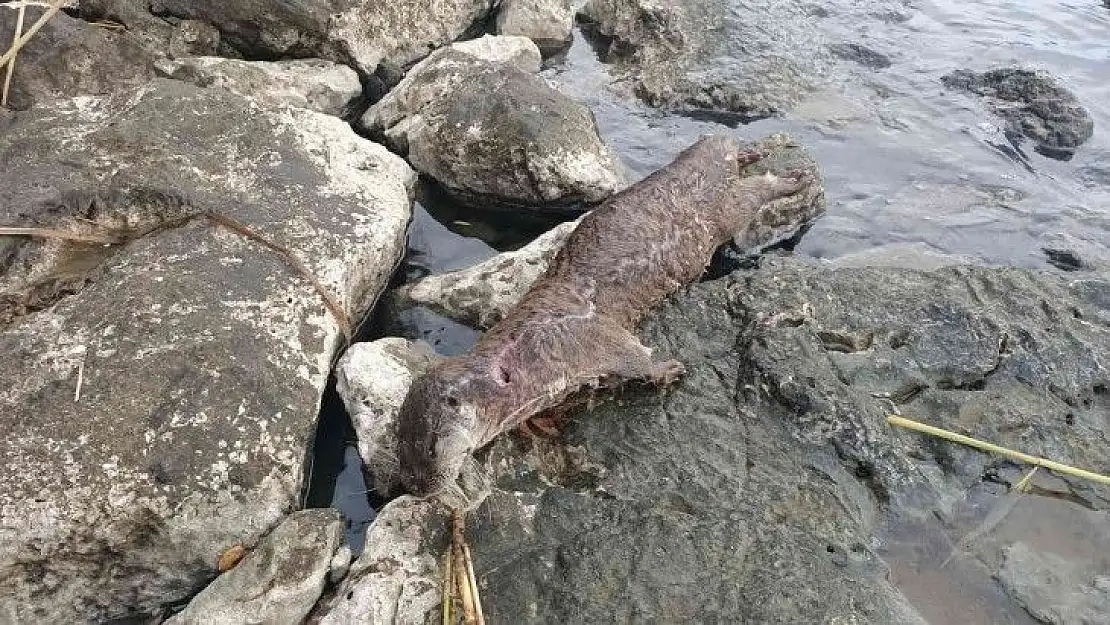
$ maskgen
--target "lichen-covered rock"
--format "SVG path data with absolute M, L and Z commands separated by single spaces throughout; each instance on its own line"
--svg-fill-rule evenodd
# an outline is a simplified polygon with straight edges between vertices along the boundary
M 142 42 L 129 32 L 101 28 L 59 12 L 53 16 L 20 51 L 16 58 L 7 107 L 22 110 L 37 104 L 70 97 L 103 95 L 145 82 L 154 76 L 154 55 L 147 51 Z M 0 46 L 5 52 L 13 37 L 16 20 L 14 10 L 0 9 Z M 24 32 L 45 12 L 42 7 L 29 7 L 26 12 Z M 7 70 L 5 65 L 0 71 L 0 82 Z
M 362 94 L 362 86 L 356 72 L 347 67 L 319 59 L 265 62 L 261 61 L 247 61 L 217 57 L 183 57 L 172 60 L 168 59 L 160 60 L 156 66 L 161 75 L 179 80 L 185 80 L 204 87 L 215 86 L 252 99 L 265 107 L 294 106 L 336 116 L 343 116 L 349 103 Z
M 397 151 L 405 155 L 414 168 L 438 182 L 449 193 L 465 203 L 488 208 L 548 210 L 563 211 L 602 200 L 624 186 L 623 169 L 614 152 L 599 138 L 596 122 L 589 108 L 564 96 L 539 77 L 512 64 L 492 62 L 453 48 L 441 49 L 414 67 L 399 85 L 366 112 L 361 123 L 370 133 L 382 136 Z
M 550 56 L 566 48 L 572 40 L 573 14 L 569 0 L 501 0 L 496 19 L 496 27 L 498 35 L 517 35 L 527 37 L 533 41 L 545 56 Z
M 765 117 L 787 111 L 823 82 L 831 63 L 831 55 L 816 24 L 818 19 L 803 0 L 753 0 L 737 4 L 726 0 L 589 0 L 577 15 L 584 32 L 601 52 L 602 60 L 618 67 L 637 95 L 652 106 L 675 110 L 709 110 L 735 114 L 740 121 Z
M 349 317 L 365 312 L 381 291 L 403 251 L 415 174 L 399 157 L 356 135 L 338 118 L 295 108 L 266 109 L 229 92 L 158 79 L 145 86 L 107 98 L 63 100 L 8 118 L 0 146 L 0 223 L 111 237 L 124 242 L 111 245 L 0 236 L 0 429 L 0 612 L 18 622 L 81 622 L 157 613 L 168 603 L 186 598 L 215 575 L 216 555 L 234 543 L 253 544 L 296 505 L 303 464 L 341 329 L 310 282 L 284 256 L 196 215 L 208 210 L 234 219 L 298 258 Z
M 343 550 L 345 537 L 343 523 L 336 511 L 328 509 L 311 509 L 297 512 L 285 518 L 266 536 L 233 568 L 219 577 L 193 598 L 184 610 L 166 621 L 170 625 L 201 625 L 211 623 L 300 623 L 316 603 L 323 591 L 337 554 Z
M 941 78 L 945 86 L 983 96 L 992 111 L 1004 119 L 1015 136 L 1025 135 L 1037 143 L 1038 152 L 1050 157 L 1066 160 L 1093 135 L 1094 121 L 1073 93 L 1061 87 L 1048 73 L 1019 68 L 1001 68 L 980 73 L 960 69 Z
M 505 35 L 499 36 L 484 35 L 478 38 L 451 44 L 450 48 L 477 58 L 497 64 L 507 64 L 529 73 L 538 73 L 542 66 L 542 59 L 539 48 L 529 39 L 525 37 Z

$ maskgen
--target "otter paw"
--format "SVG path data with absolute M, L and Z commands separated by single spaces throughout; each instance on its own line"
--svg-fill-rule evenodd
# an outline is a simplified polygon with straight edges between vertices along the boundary
M 649 379 L 652 383 L 665 387 L 670 385 L 677 381 L 686 371 L 684 365 L 679 361 L 673 360 L 653 364 Z

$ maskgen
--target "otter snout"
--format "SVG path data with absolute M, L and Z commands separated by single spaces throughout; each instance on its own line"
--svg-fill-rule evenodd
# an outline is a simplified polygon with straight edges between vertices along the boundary
M 474 450 L 474 435 L 476 412 L 471 403 L 462 401 L 462 382 L 440 371 L 433 370 L 415 381 L 402 405 L 398 420 L 399 476 L 401 484 L 407 492 L 417 496 L 429 496 L 439 493 L 452 484 L 460 474 L 467 459 Z

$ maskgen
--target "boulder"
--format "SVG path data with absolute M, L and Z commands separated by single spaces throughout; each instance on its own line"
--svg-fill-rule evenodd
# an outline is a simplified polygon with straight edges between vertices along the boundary
M 351 102 L 362 94 L 362 86 L 355 71 L 347 67 L 319 59 L 265 62 L 261 61 L 247 61 L 217 57 L 183 57 L 160 60 L 156 66 L 161 75 L 178 80 L 185 80 L 204 87 L 215 86 L 252 99 L 266 108 L 286 106 L 300 107 L 334 116 L 343 116 Z
M 414 67 L 400 84 L 367 111 L 361 123 L 372 136 L 381 136 L 397 152 L 405 155 L 414 169 L 436 181 L 446 192 L 467 205 L 493 209 L 567 212 L 602 200 L 624 186 L 623 168 L 614 152 L 599 138 L 596 122 L 589 108 L 562 95 L 539 77 L 522 69 L 514 62 L 493 62 L 453 47 L 440 50 Z M 510 53 L 501 58 L 518 58 Z
M 928 423 L 1106 474 L 1110 468 L 1110 370 L 1110 280 L 1103 276 L 957 266 L 931 270 L 871 267 L 826 269 L 791 258 L 767 257 L 759 268 L 691 286 L 648 315 L 638 334 L 660 359 L 678 358 L 688 372 L 668 391 L 629 389 L 588 411 L 573 411 L 559 441 L 545 441 L 509 433 L 478 455 L 492 477 L 492 492 L 473 513 L 468 536 L 488 622 L 509 622 L 525 616 L 537 622 L 610 622 L 615 619 L 675 622 L 806 622 L 819 613 L 826 622 L 926 623 L 890 575 L 880 537 L 889 523 L 950 518 L 954 504 L 1008 461 L 889 426 L 885 414 L 897 411 Z M 1105 565 L 1097 531 L 1089 545 L 1073 551 L 1068 564 L 1030 559 L 993 539 L 974 542 L 968 547 L 983 562 L 1002 561 L 999 574 L 1010 594 L 1031 614 L 1097 614 L 1107 583 L 1097 572 Z M 408 578 L 431 594 L 442 580 L 431 571 L 444 546 L 431 539 L 378 571 L 417 571 Z M 1093 527 L 1104 527 L 1110 504 L 1110 490 L 1063 476 L 1068 496 L 1082 499 Z M 446 511 L 424 508 L 423 529 L 444 526 Z M 1022 582 L 1019 569 L 1036 579 L 1040 571 L 1069 571 L 1065 577 Z M 427 596 L 417 620 L 437 617 L 434 597 Z M 413 526 L 394 525 L 390 535 L 422 536 Z M 988 568 L 977 567 L 978 582 L 993 584 Z M 1056 609 L 1065 598 L 1071 612 Z
M 1044 72 L 1020 68 L 1000 68 L 980 73 L 960 69 L 942 77 L 943 84 L 951 89 L 968 92 L 983 97 L 989 108 L 1007 123 L 1008 137 L 1028 137 L 1036 143 L 1036 150 L 1043 155 L 1062 160 L 1069 160 L 1076 149 L 1093 135 L 1094 123 L 1090 115 L 1074 94 L 1059 85 L 1051 76 Z
M 592 40 L 603 61 L 615 65 L 621 82 L 630 83 L 636 95 L 652 106 L 678 111 L 723 113 L 739 121 L 748 121 L 782 113 L 797 104 L 804 96 L 822 84 L 832 64 L 832 56 L 816 23 L 819 19 L 802 0 L 744 2 L 740 8 L 725 0 L 589 0 L 577 15 L 584 34 Z
M 321 595 L 333 566 L 346 567 L 350 554 L 345 548 L 344 525 L 337 512 L 329 509 L 311 509 L 297 512 L 287 517 L 233 568 L 219 577 L 192 599 L 186 608 L 166 621 L 167 625 L 201 625 L 211 623 L 298 623 L 303 621 Z
M 305 457 L 343 326 L 336 316 L 358 317 L 371 307 L 403 253 L 415 173 L 387 149 L 360 138 L 338 118 L 296 108 L 265 109 L 232 93 L 157 78 L 146 86 L 107 97 L 62 100 L 8 118 L 0 140 L 0 224 L 61 231 L 67 238 L 0 237 L 0 390 L 0 599 L 0 612 L 19 622 L 82 622 L 160 614 L 163 605 L 188 598 L 215 576 L 216 556 L 235 543 L 252 546 L 297 503 Z M 251 236 L 203 218 L 210 212 L 243 225 Z M 321 293 L 328 293 L 338 309 L 329 313 Z
M 492 11 L 493 0 L 400 0 L 386 3 L 373 0 L 333 0 L 329 2 L 314 2 L 306 0 L 246 0 L 234 2 L 214 2 L 194 0 L 82 0 L 78 11 L 87 18 L 109 17 L 125 24 L 130 30 L 141 34 L 170 30 L 169 21 L 191 21 L 206 24 L 218 30 L 220 35 L 220 56 L 235 56 L 255 60 L 274 60 L 294 58 L 324 58 L 351 66 L 365 76 L 376 75 L 387 87 L 399 80 L 405 70 L 437 48 L 479 33 Z
M 1003 561 L 997 577 L 1008 594 L 1039 622 L 1049 625 L 1096 623 L 1110 615 L 1110 572 L 1104 566 L 1100 569 L 1053 554 L 1036 551 L 1020 541 L 1002 550 Z
M 572 41 L 573 15 L 569 0 L 502 0 L 496 17 L 496 30 L 498 35 L 515 35 L 527 37 L 537 45 L 544 56 L 550 56 L 564 50 Z
M 143 83 L 154 76 L 154 55 L 147 50 L 142 41 L 127 31 L 101 28 L 59 12 L 52 17 L 28 42 L 17 55 L 8 98 L 8 108 L 20 110 L 30 108 L 34 105 L 77 96 L 103 95 Z M 6 52 L 13 38 L 17 12 L 0 7 L 0 48 Z M 40 7 L 28 7 L 22 31 L 27 31 L 45 10 Z M 7 70 L 7 65 L 0 67 L 0 84 Z

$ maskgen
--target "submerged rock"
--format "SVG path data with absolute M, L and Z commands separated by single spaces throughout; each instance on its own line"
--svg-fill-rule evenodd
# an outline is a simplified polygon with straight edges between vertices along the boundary
M 482 59 L 471 54 L 474 48 L 453 46 L 436 52 L 413 68 L 399 85 L 366 112 L 361 124 L 372 134 L 380 135 L 416 169 L 439 183 L 448 193 L 464 203 L 483 208 L 522 208 L 541 211 L 565 211 L 602 200 L 624 186 L 623 170 L 614 152 L 601 141 L 593 114 L 589 108 L 562 95 L 537 76 L 522 69 L 520 63 L 531 63 L 512 51 L 492 56 L 498 46 L 518 47 L 523 38 L 487 38 Z
M 1069 159 L 1076 149 L 1093 135 L 1094 123 L 1088 112 L 1071 92 L 1062 87 L 1047 73 L 1019 68 L 1002 68 L 980 73 L 964 70 L 957 70 L 943 77 L 942 81 L 946 87 L 969 92 L 984 97 L 991 111 L 1005 119 L 1013 133 L 1026 136 L 1036 142 L 1038 151 L 1046 156 L 1063 160 Z
M 347 67 L 319 59 L 266 62 L 229 59 L 217 57 L 185 57 L 158 61 L 157 68 L 162 75 L 179 80 L 185 80 L 204 87 L 219 87 L 254 100 L 265 107 L 294 106 L 336 116 L 343 116 L 349 104 L 362 93 L 362 86 L 355 71 Z
M 1051 625 L 1098 623 L 1110 616 L 1110 569 L 1087 566 L 1050 553 L 1039 553 L 1023 543 L 1016 543 L 1003 550 L 1003 560 L 998 576 L 999 581 L 1008 593 L 1039 622 Z
M 145 82 L 154 76 L 154 55 L 147 51 L 142 42 L 128 32 L 101 28 L 59 12 L 49 20 L 20 51 L 16 58 L 7 107 L 20 110 L 70 97 L 104 95 Z M 16 11 L 0 8 L 0 46 L 6 52 L 14 34 Z M 41 16 L 45 9 L 30 6 L 25 13 L 24 32 Z M 6 65 L 0 69 L 0 83 L 7 70 Z
M 160 79 L 110 98 L 62 100 L 11 117 L 0 140 L 0 223 L 124 239 L 120 244 L 0 237 L 0 446 L 0 613 L 18 622 L 98 622 L 124 616 L 159 615 L 163 605 L 187 598 L 215 575 L 216 556 L 234 543 L 254 544 L 297 503 L 304 460 L 342 329 L 316 289 L 281 255 L 197 215 L 208 210 L 232 218 L 291 253 L 335 299 L 346 317 L 356 317 L 370 308 L 403 253 L 415 174 L 399 157 L 356 135 L 338 118 L 295 108 L 266 109 L 225 91 Z
M 544 56 L 550 56 L 559 52 L 566 48 L 572 40 L 573 14 L 569 0 L 502 0 L 497 15 L 496 23 L 497 35 L 515 35 L 527 37 L 537 45 Z
M 338 512 L 328 509 L 311 509 L 297 512 L 287 517 L 233 568 L 219 577 L 193 598 L 184 610 L 166 621 L 170 625 L 199 625 L 211 623 L 300 623 L 310 611 L 322 593 L 333 565 L 341 564 L 334 556 L 344 553 L 344 528 Z
M 739 121 L 748 121 L 788 111 L 821 82 L 832 61 L 813 16 L 801 0 L 759 0 L 738 6 L 725 0 L 589 0 L 577 15 L 585 34 L 591 38 L 604 61 L 618 66 L 632 83 L 637 95 L 652 106 L 673 110 L 733 113 Z

